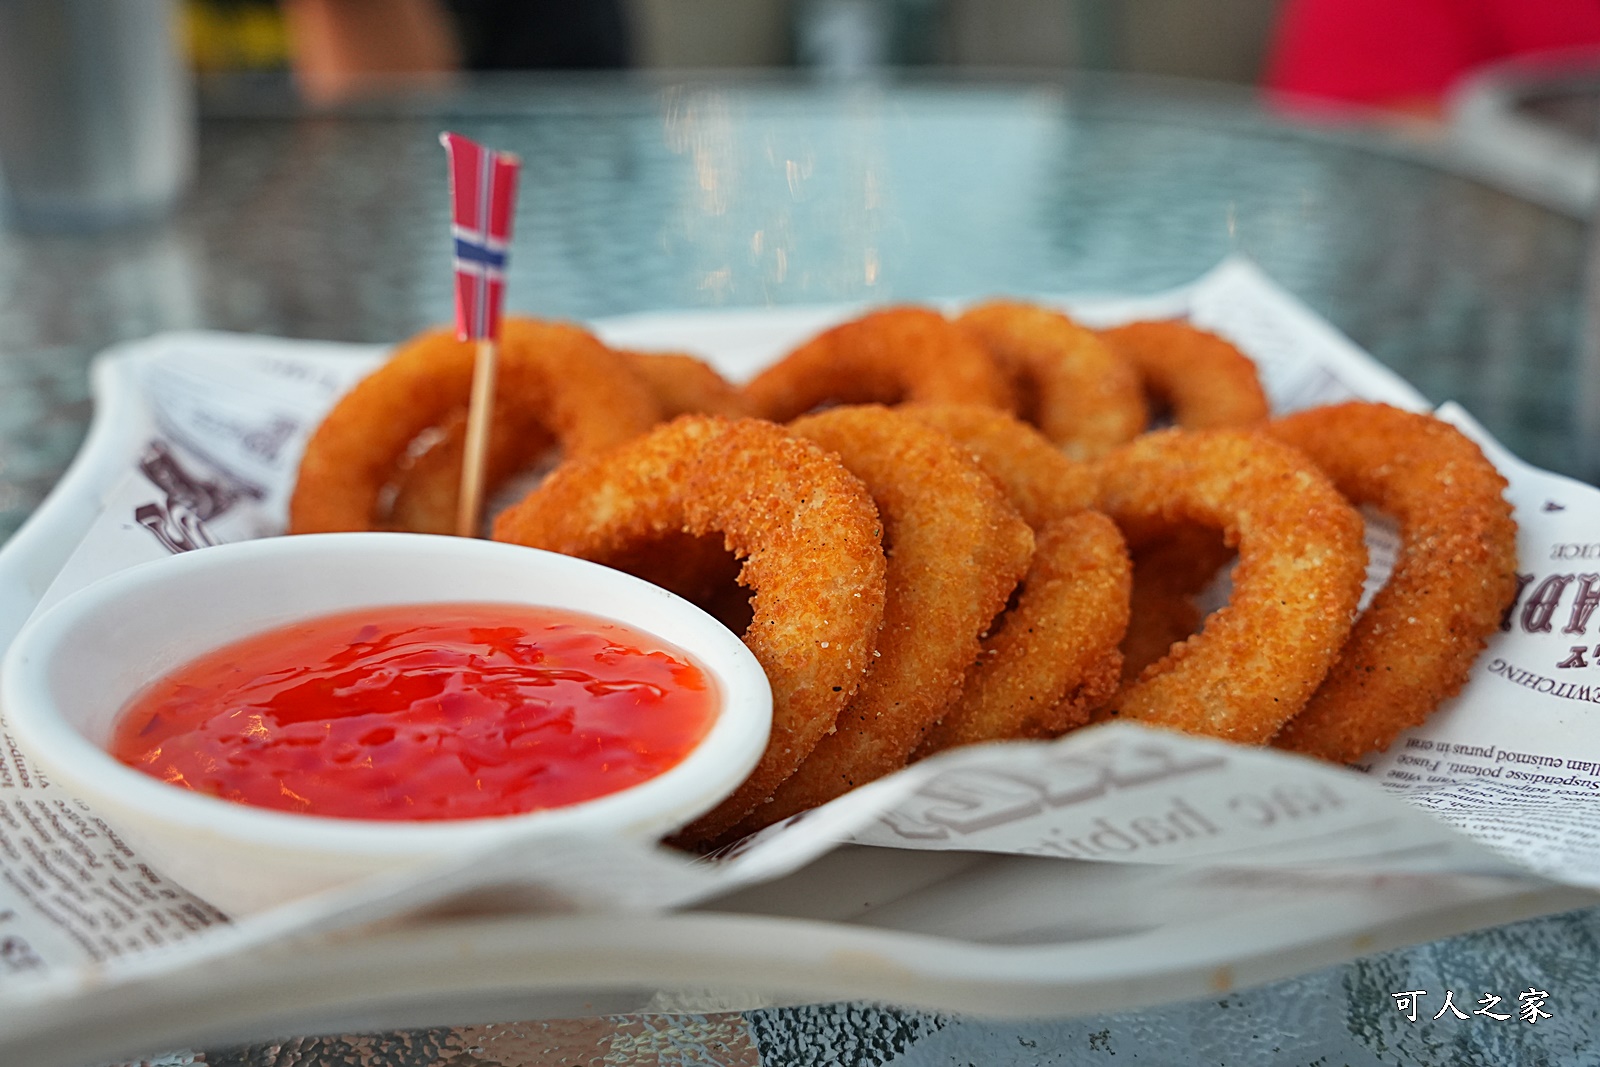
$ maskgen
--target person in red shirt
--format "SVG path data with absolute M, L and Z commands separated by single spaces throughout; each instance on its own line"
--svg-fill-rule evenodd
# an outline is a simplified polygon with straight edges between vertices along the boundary
M 1382 109 L 1433 118 L 1441 117 L 1446 96 L 1460 79 L 1483 65 L 1500 60 L 1600 44 L 1600 0 L 1285 0 L 1276 24 L 1262 84 L 1286 107 L 1300 112 L 1357 107 Z

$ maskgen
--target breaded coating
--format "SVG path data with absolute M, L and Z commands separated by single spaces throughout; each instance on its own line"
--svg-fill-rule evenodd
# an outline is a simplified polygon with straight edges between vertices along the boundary
M 969 403 L 1010 410 L 1014 400 L 1007 379 L 980 344 L 937 311 L 914 307 L 896 307 L 879 310 L 827 330 L 795 349 L 747 383 L 743 391 L 755 414 L 782 423 L 827 404 L 885 403 L 920 401 Z
M 1105 705 L 1109 714 L 1248 744 L 1266 743 L 1305 704 L 1329 670 L 1348 635 L 1359 604 L 1366 563 L 1362 518 L 1302 454 L 1261 434 L 1231 430 L 1168 430 L 1147 434 L 1100 461 L 1100 507 L 1120 524 L 1194 523 L 1219 529 L 1238 553 L 1229 603 L 1208 616 L 1202 632 L 1175 646 Z
M 419 437 L 459 425 L 470 396 L 476 346 L 456 339 L 453 331 L 435 331 L 413 339 L 344 396 L 325 417 L 306 445 L 289 508 L 289 533 L 373 530 L 396 527 L 383 512 L 385 493 L 405 471 Z M 628 371 L 621 358 L 580 327 L 561 323 L 509 318 L 502 324 L 495 419 L 509 428 L 497 435 L 487 471 L 503 480 L 530 443 L 514 431 L 532 413 L 568 454 L 581 455 L 611 446 L 639 434 L 659 420 L 657 405 L 641 381 Z M 437 459 L 411 475 L 416 502 L 409 513 L 431 516 L 411 520 L 430 525 L 437 519 L 436 501 L 449 497 L 451 526 L 460 471 Z M 435 479 L 425 487 L 414 483 L 421 479 Z
M 1370 506 L 1398 521 L 1401 545 L 1392 574 L 1362 613 L 1331 672 L 1307 705 L 1274 740 L 1274 746 L 1338 762 L 1349 762 L 1387 746 L 1404 730 L 1422 722 L 1442 700 L 1458 692 L 1516 592 L 1517 528 L 1504 493 L 1507 483 L 1470 438 L 1443 420 L 1376 403 L 1352 402 L 1299 412 L 1268 424 L 1267 433 L 1304 451 L 1354 504 Z
M 917 752 L 918 759 L 954 746 L 997 740 L 1053 738 L 1088 721 L 1090 712 L 1114 692 L 1120 673 L 1119 644 L 1128 620 L 1130 567 L 1124 541 L 1112 521 L 1098 512 L 1082 511 L 1044 526 L 1015 607 L 1007 612 L 997 631 L 985 639 L 983 652 L 970 668 L 962 693 Z
M 957 324 L 977 338 L 1010 378 L 1017 401 L 1017 416 L 1040 429 L 1044 436 L 1074 459 L 1092 459 L 1140 434 L 1149 420 L 1139 372 L 1095 333 L 1060 312 L 1033 304 L 996 300 L 973 307 L 957 317 Z
M 1053 520 L 1094 506 L 1097 487 L 1093 469 L 1066 456 L 1034 428 L 1001 411 L 969 404 L 903 404 L 901 411 L 946 434 L 968 450 L 986 473 L 996 480 L 1027 523 L 1037 531 Z
M 886 585 L 880 518 L 867 488 L 834 455 L 776 425 L 759 420 L 688 415 L 611 450 L 566 461 L 527 497 L 501 514 L 493 527 L 495 538 L 611 564 L 644 544 L 665 538 L 721 533 L 726 549 L 742 561 L 738 582 L 751 590 L 752 621 L 742 637 L 768 675 L 775 703 L 771 741 L 755 770 L 730 797 L 679 834 L 680 843 L 707 841 L 736 824 L 798 767 L 834 723 L 863 680 L 883 620 Z
M 1254 363 L 1226 339 L 1180 320 L 1151 320 L 1100 331 L 1100 336 L 1120 355 L 1137 369 L 1152 407 L 1168 410 L 1173 425 L 1189 429 L 1253 426 L 1262 422 L 1269 416 L 1269 404 Z
M 835 726 L 767 803 L 757 808 L 734 832 L 737 837 L 832 799 L 861 784 L 903 767 L 915 747 L 958 695 L 968 667 L 979 657 L 980 637 L 1003 607 L 1033 558 L 1034 536 L 994 483 L 964 451 L 939 432 L 884 406 L 839 407 L 794 421 L 789 429 L 833 452 L 868 486 L 883 521 L 888 563 L 884 622 L 867 676 Z

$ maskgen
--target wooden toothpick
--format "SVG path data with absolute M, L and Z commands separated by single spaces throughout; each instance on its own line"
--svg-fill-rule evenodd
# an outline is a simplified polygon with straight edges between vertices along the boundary
M 456 535 L 469 537 L 476 536 L 479 530 L 483 506 L 483 489 L 489 439 L 492 424 L 498 355 L 498 346 L 493 338 L 484 337 L 477 340 L 472 384 L 465 435 L 462 472 L 456 519 Z

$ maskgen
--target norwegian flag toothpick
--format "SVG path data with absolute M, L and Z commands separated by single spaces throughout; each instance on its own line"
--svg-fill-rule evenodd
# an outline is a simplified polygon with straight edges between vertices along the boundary
M 459 536 L 474 536 L 479 528 L 485 461 L 493 405 L 497 355 L 496 345 L 500 324 L 519 163 L 514 155 L 490 150 L 462 136 L 447 132 L 440 136 L 449 160 L 454 250 L 456 325 L 458 338 L 477 342 L 455 528 Z
M 446 132 L 440 138 L 449 158 L 454 254 L 457 335 L 463 340 L 490 338 L 498 336 L 520 161 L 512 154 L 491 150 L 457 134 Z

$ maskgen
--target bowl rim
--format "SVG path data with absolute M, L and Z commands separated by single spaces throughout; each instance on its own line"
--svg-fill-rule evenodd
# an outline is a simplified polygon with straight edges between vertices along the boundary
M 641 826 L 657 837 L 691 821 L 733 790 L 761 757 L 771 728 L 771 694 L 766 675 L 742 640 L 695 604 L 633 575 L 576 557 L 492 540 L 394 532 L 357 532 L 270 537 L 216 545 L 140 563 L 94 581 L 27 621 L 0 661 L 0 709 L 23 751 L 52 779 L 110 816 L 126 814 L 183 829 L 271 846 L 378 856 L 474 847 L 500 836 L 602 832 L 641 837 L 628 828 Z M 90 619 L 181 578 L 195 579 L 241 566 L 302 562 L 321 554 L 366 565 L 400 556 L 449 560 L 463 554 L 492 557 L 542 573 L 566 572 L 593 586 L 593 595 L 585 605 L 477 595 L 368 600 L 368 604 L 441 603 L 535 603 L 627 625 L 685 653 L 710 676 L 720 691 L 721 707 L 711 729 L 676 765 L 640 783 L 575 804 L 508 815 L 419 821 L 344 818 L 267 809 L 182 789 L 121 763 L 70 724 L 55 705 L 47 679 L 50 663 L 73 648 L 73 635 Z M 259 632 L 298 619 L 361 609 L 361 600 L 344 606 L 315 609 L 264 622 L 247 632 Z M 663 636 L 659 624 L 640 623 L 632 614 L 673 618 L 673 638 Z M 648 604 L 650 611 L 596 611 L 596 603 L 611 608 Z

